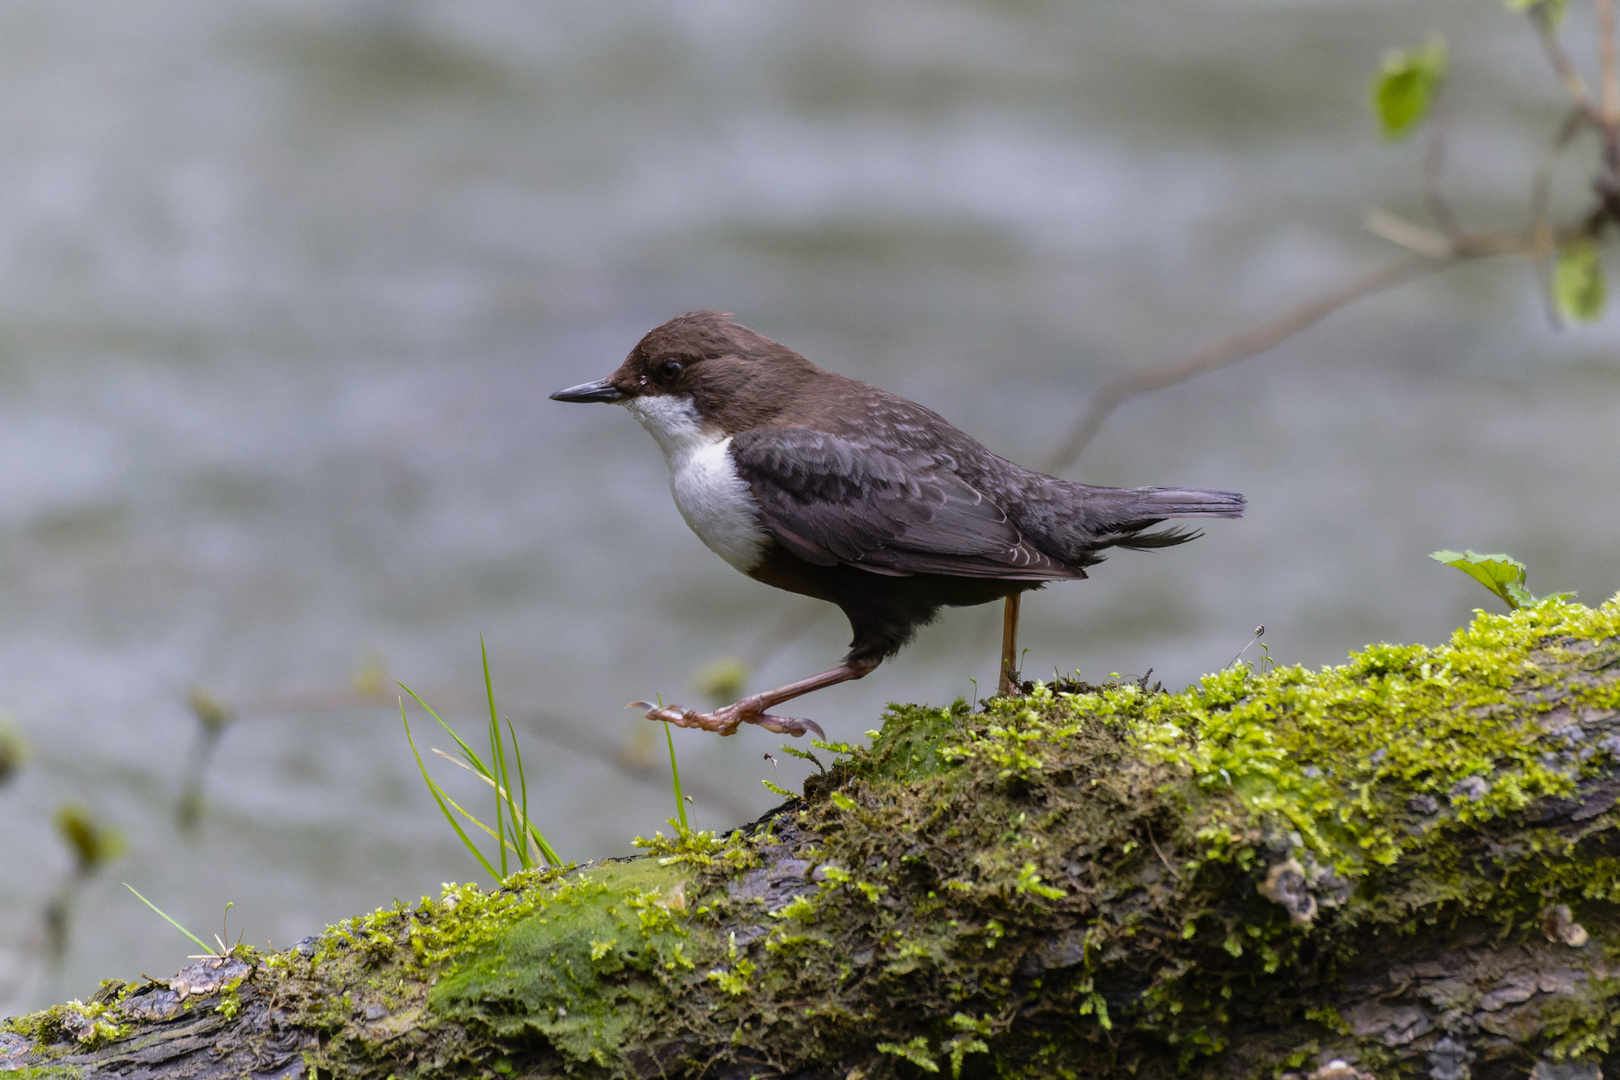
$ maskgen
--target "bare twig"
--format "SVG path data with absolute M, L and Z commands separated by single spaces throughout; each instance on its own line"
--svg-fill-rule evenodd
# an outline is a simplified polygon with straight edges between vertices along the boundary
M 1475 253 L 1454 248 L 1443 259 L 1421 254 L 1381 267 L 1328 294 L 1302 303 L 1275 319 L 1207 345 L 1178 358 L 1110 381 L 1094 392 L 1064 443 L 1043 465 L 1044 470 L 1057 474 L 1074 463 L 1114 409 L 1131 396 L 1164 388 L 1193 377 L 1266 352 L 1289 337 L 1363 297 L 1446 268 Z
M 1615 35 L 1616 31 L 1613 0 L 1594 0 L 1599 43 L 1600 80 L 1602 103 L 1602 117 L 1605 128 L 1612 129 L 1620 125 L 1620 68 L 1617 64 Z
M 1538 165 L 1532 192 L 1531 223 L 1531 235 L 1534 254 L 1544 257 L 1553 250 L 1553 232 L 1549 213 L 1551 188 L 1557 163 L 1573 138 L 1584 128 L 1590 116 L 1577 106 L 1568 113 Z
M 1538 165 L 1533 186 L 1530 229 L 1531 249 L 1541 290 L 1548 301 L 1548 318 L 1554 326 L 1561 325 L 1556 302 L 1553 298 L 1554 285 L 1552 256 L 1555 249 L 1555 236 L 1550 214 L 1551 189 L 1557 164 L 1571 141 L 1590 121 L 1589 114 L 1578 106 L 1570 110 Z
M 1443 84 L 1435 90 L 1435 99 L 1432 108 L 1432 133 L 1424 160 L 1423 179 L 1426 199 L 1431 216 L 1447 238 L 1455 241 L 1463 236 L 1463 230 L 1451 211 L 1442 191 L 1441 181 L 1445 158 L 1448 111 L 1445 106 Z
M 1369 232 L 1416 253 L 1437 260 L 1451 259 L 1457 255 L 1457 241 L 1468 239 L 1460 235 L 1454 239 L 1385 210 L 1375 207 L 1367 212 L 1363 220 L 1363 225 Z
M 1596 123 L 1602 124 L 1602 117 L 1585 82 L 1557 37 L 1550 10 L 1551 4 L 1536 4 L 1530 11 L 1531 18 L 1539 33 L 1547 57 L 1572 101 Z

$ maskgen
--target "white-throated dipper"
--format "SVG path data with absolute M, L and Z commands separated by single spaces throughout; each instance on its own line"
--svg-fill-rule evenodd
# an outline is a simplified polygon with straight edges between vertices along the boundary
M 622 403 L 651 434 L 665 454 L 676 506 L 699 539 L 731 565 L 758 581 L 837 604 L 854 631 L 850 650 L 839 667 L 706 713 L 639 702 L 648 718 L 730 735 L 744 722 L 794 736 L 821 729 L 812 721 L 770 715 L 768 709 L 812 691 L 864 676 L 899 649 L 944 606 L 968 606 L 1011 597 L 1054 580 L 1081 579 L 1107 548 L 1152 549 L 1183 543 L 1199 533 L 1145 530 L 1168 518 L 1242 516 L 1246 502 L 1241 494 L 1200 489 L 1096 487 L 1065 481 L 1002 460 L 933 412 L 904 398 L 819 368 L 802 356 L 715 311 L 682 314 L 647 333 L 613 375 L 551 394 L 554 401 Z

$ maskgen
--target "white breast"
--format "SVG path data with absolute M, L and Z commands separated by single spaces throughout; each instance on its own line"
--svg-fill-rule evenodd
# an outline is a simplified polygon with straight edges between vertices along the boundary
M 731 437 L 705 428 L 690 400 L 669 395 L 631 398 L 624 404 L 658 442 L 668 464 L 672 496 L 683 518 L 704 544 L 735 568 L 746 573 L 756 566 L 762 558 L 767 538 L 759 523 L 759 506 L 747 484 L 739 477 L 729 450 Z

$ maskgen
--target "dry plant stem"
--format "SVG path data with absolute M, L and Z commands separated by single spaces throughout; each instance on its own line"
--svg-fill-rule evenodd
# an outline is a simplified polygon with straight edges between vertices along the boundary
M 1553 230 L 1550 219 L 1550 192 L 1557 163 L 1571 141 L 1584 127 L 1588 118 L 1585 111 L 1577 107 L 1568 114 L 1538 166 L 1532 194 L 1532 223 L 1531 227 L 1533 251 L 1539 257 L 1550 255 L 1554 245 Z
M 1601 124 L 1602 118 L 1589 90 L 1569 56 L 1558 40 L 1552 23 L 1548 4 L 1541 4 L 1531 9 L 1531 17 L 1540 35 L 1547 58 L 1571 99 L 1593 121 Z
M 1542 294 L 1547 301 L 1546 312 L 1549 324 L 1556 329 L 1562 325 L 1554 295 L 1554 267 L 1555 235 L 1550 214 L 1551 188 L 1558 161 L 1576 135 L 1587 126 L 1589 115 L 1578 106 L 1570 110 L 1538 166 L 1532 194 L 1532 214 L 1530 231 L 1531 251 Z
M 1022 595 L 1016 593 L 1007 597 L 1005 601 L 1003 623 L 1002 648 L 998 694 L 1002 696 L 1010 696 L 1016 688 L 1017 640 L 1017 629 Z
M 1207 345 L 1177 359 L 1109 381 L 1093 394 L 1064 444 L 1042 465 L 1045 472 L 1058 473 L 1072 466 L 1114 409 L 1130 396 L 1155 391 L 1268 351 L 1289 337 L 1363 297 L 1450 266 L 1471 255 L 1455 249 L 1447 256 L 1420 255 L 1381 267 L 1332 292 L 1299 305 L 1275 319 Z
M 1602 100 L 1602 118 L 1605 128 L 1613 130 L 1620 122 L 1620 69 L 1617 65 L 1615 33 L 1615 14 L 1612 0 L 1594 0 L 1599 42 L 1600 80 Z
M 1443 195 L 1441 181 L 1445 158 L 1448 118 L 1442 89 L 1436 91 L 1437 98 L 1433 107 L 1432 133 L 1424 161 L 1423 173 L 1424 189 L 1430 215 L 1447 238 L 1454 241 L 1464 234 Z

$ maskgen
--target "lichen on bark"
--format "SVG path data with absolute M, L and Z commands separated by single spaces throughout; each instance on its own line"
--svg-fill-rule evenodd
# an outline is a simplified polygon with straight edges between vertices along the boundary
M 9 1021 L 0 1037 L 0 1064 L 147 1075 L 480 1076 L 1133 1076 L 1424 1075 L 1439 1080 L 1539 1075 L 1591 1080 L 1612 1048 L 1620 998 L 1620 811 L 1620 598 L 1596 609 L 1554 601 L 1501 616 L 1480 614 L 1442 647 L 1374 645 L 1330 669 L 1225 670 L 1173 695 L 1132 683 L 1041 685 L 983 708 L 893 706 L 867 746 L 819 745 L 823 765 L 800 799 L 734 834 L 654 837 L 642 858 L 515 876 L 493 891 L 466 885 L 342 923 L 282 954 L 240 956 L 246 974 L 230 987 L 176 1001 L 172 985 L 116 986 L 99 1000 Z M 208 1057 L 165 1036 L 212 1023 Z

